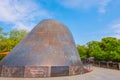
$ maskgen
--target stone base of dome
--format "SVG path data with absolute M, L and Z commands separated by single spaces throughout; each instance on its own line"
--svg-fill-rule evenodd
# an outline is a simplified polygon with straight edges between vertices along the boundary
M 23 78 L 21 77 L 28 78 L 38 78 L 42 77 L 40 78 L 45 77 L 54 77 L 65 76 L 69 76 L 82 74 L 88 72 L 87 69 L 86 69 L 82 66 L 0 66 L 0 76 L 3 77 L 19 77 Z

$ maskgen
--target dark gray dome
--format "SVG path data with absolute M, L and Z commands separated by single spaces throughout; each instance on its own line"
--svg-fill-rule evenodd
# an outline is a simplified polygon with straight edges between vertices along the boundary
M 40 22 L 26 37 L 11 51 L 9 55 L 8 55 L 1 61 L 0 65 L 3 66 L 69 66 L 80 66 L 82 64 L 79 56 L 72 36 L 71 33 L 66 26 L 56 21 L 52 20 L 44 20 Z

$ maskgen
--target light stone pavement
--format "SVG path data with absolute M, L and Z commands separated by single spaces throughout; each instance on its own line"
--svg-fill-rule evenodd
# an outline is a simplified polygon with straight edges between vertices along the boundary
M 116 70 L 107 69 L 103 68 L 94 67 L 94 71 L 92 71 L 92 72 L 81 75 L 74 76 L 64 77 L 60 77 L 46 78 L 0 78 L 0 80 L 120 80 L 120 71 Z

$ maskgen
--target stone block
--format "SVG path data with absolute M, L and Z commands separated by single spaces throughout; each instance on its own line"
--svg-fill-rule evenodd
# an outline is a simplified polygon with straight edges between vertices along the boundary
M 120 63 L 118 63 L 118 68 L 120 71 Z
M 83 69 L 83 73 L 85 73 L 93 71 L 93 65 L 91 64 L 88 64 L 84 65 Z
M 99 61 L 95 61 L 94 64 L 94 66 L 99 67 L 100 67 L 100 62 Z
M 69 74 L 69 66 L 52 66 L 51 69 L 51 77 L 66 76 L 70 75 Z
M 2 67 L 2 66 L 0 66 L 0 75 L 1 77 Z
M 114 69 L 119 70 L 119 64 L 117 63 L 109 63 L 109 67 L 110 69 Z
M 1 77 L 24 77 L 24 67 L 22 66 L 17 67 L 19 66 L 3 66 L 2 68 Z
M 24 77 L 32 78 L 43 77 L 50 77 L 50 68 L 46 66 L 26 66 L 25 68 L 25 72 Z
M 69 75 L 73 75 L 82 74 L 83 72 L 83 66 L 70 66 L 69 69 Z
M 100 62 L 100 67 L 105 68 L 109 67 L 107 66 L 107 62 Z

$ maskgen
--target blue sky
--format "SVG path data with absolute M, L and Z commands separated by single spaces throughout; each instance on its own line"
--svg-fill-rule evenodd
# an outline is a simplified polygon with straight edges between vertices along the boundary
M 32 28 L 42 20 L 45 19 L 54 19 L 59 21 L 63 23 L 69 28 L 73 35 L 75 40 L 76 44 L 81 44 L 81 45 L 85 44 L 89 41 L 94 40 L 100 40 L 101 38 L 110 36 L 111 37 L 115 37 L 119 39 L 120 39 L 120 8 L 119 10 L 120 4 L 120 0 L 0 0 L 0 26 L 4 28 L 5 29 L 3 30 L 8 32 L 12 29 L 26 29 L 30 31 Z

